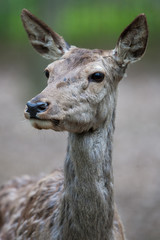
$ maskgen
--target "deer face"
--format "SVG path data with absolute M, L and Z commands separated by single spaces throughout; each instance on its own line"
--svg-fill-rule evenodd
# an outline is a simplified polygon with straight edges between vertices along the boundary
M 110 51 L 81 49 L 74 47 L 70 47 L 60 36 L 26 10 L 22 10 L 22 18 L 24 26 L 27 32 L 32 45 L 43 57 L 55 60 L 45 69 L 45 73 L 48 79 L 48 85 L 42 92 L 27 103 L 25 110 L 25 117 L 30 120 L 34 127 L 40 129 L 52 129 L 58 131 L 84 132 L 90 129 L 95 129 L 101 125 L 105 121 L 110 118 L 113 113 L 116 103 L 116 97 L 117 85 L 120 79 L 122 78 L 128 63 L 138 60 L 144 52 L 146 46 L 148 34 L 146 20 L 144 15 L 141 15 L 135 19 L 121 35 L 115 49 Z
M 109 54 L 103 57 L 103 51 L 82 49 L 73 47 L 60 59 L 50 64 L 45 70 L 45 72 L 48 78 L 48 85 L 42 92 L 30 101 L 27 104 L 25 111 L 25 118 L 30 119 L 33 126 L 39 129 L 51 129 L 59 131 L 65 130 L 75 132 L 80 132 L 87 131 L 92 128 L 94 129 L 104 122 L 111 111 L 113 102 L 115 102 L 115 98 L 116 86 L 118 82 L 118 78 L 113 74 L 113 65 L 114 61 Z

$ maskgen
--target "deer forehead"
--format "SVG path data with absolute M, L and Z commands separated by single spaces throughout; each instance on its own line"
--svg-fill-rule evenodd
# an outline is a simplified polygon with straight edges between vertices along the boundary
M 103 57 L 111 56 L 110 55 L 110 51 L 96 50 L 92 50 L 76 48 L 74 47 L 75 48 L 71 48 L 71 50 L 65 53 L 63 57 L 59 60 L 52 63 L 48 65 L 46 69 L 50 72 L 50 76 L 61 79 L 61 78 L 70 77 L 80 78 L 81 77 L 86 77 L 90 74 L 94 73 L 95 72 L 101 72 L 105 73 L 106 69 L 104 65 Z

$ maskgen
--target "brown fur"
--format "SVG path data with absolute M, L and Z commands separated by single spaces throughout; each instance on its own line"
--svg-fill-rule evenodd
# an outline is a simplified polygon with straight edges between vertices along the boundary
M 64 166 L 64 173 L 61 171 L 56 171 L 45 177 L 36 179 L 28 177 L 17 178 L 2 186 L 0 190 L 0 240 L 23 240 L 27 239 L 38 240 L 125 240 L 123 227 L 114 202 L 113 187 L 112 156 L 112 147 L 114 128 L 118 83 L 122 78 L 129 63 L 138 60 L 144 53 L 146 46 L 148 34 L 146 19 L 143 14 L 137 17 L 122 33 L 114 50 L 94 50 L 82 49 L 68 45 L 58 34 L 52 31 L 49 27 L 26 10 L 22 10 L 22 19 L 24 26 L 32 45 L 42 56 L 56 61 L 52 63 L 46 68 L 49 74 L 48 85 L 40 94 L 27 103 L 25 110 L 25 117 L 30 120 L 33 126 L 38 129 L 51 129 L 57 131 L 69 131 L 67 154 Z M 100 74 L 101 80 L 97 79 L 97 73 Z

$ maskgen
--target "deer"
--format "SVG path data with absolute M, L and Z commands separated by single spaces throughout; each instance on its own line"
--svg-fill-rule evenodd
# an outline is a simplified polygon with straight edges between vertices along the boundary
M 64 39 L 26 9 L 23 9 L 21 16 L 24 28 L 34 49 L 44 57 L 53 61 L 45 68 L 45 74 L 48 80 L 47 85 L 43 91 L 27 102 L 24 112 L 25 118 L 29 120 L 32 126 L 37 129 L 48 129 L 56 131 L 68 131 L 68 143 L 66 156 L 63 170 L 56 170 L 43 177 L 33 177 L 25 176 L 16 178 L 1 186 L 0 191 L 0 239 L 3 240 L 42 240 L 46 239 L 51 240 L 125 240 L 124 228 L 120 219 L 114 199 L 114 191 L 112 161 L 112 155 L 113 135 L 115 127 L 115 113 L 116 109 L 118 84 L 122 79 L 129 64 L 141 59 L 144 54 L 147 45 L 148 33 L 148 28 L 145 14 L 141 14 L 134 19 L 124 30 L 120 35 L 115 48 L 111 50 L 90 49 L 80 48 L 68 44 Z

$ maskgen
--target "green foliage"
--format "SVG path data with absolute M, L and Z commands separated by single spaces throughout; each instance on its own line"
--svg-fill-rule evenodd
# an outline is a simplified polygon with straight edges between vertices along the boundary
M 116 40 L 117 36 L 123 29 L 128 24 L 139 14 L 143 12 L 147 15 L 151 37 L 153 45 L 160 40 L 160 33 L 159 29 L 160 23 L 160 19 L 159 15 L 160 9 L 160 4 L 159 0 L 138 0 L 130 1 L 125 0 L 121 1 L 115 0 L 98 0 L 100 1 L 92 0 L 83 0 L 81 1 L 71 0 L 67 2 L 64 0 L 59 1 L 57 0 L 52 1 L 50 0 L 42 1 L 44 0 L 35 1 L 37 0 L 0 0 L 0 38 L 5 42 L 9 42 L 11 41 L 15 43 L 26 41 L 26 36 L 24 32 L 20 18 L 20 13 L 23 8 L 27 8 L 46 22 L 46 18 L 49 19 L 48 25 L 53 26 L 50 22 L 54 22 L 54 28 L 58 32 L 62 34 L 69 42 L 82 45 L 83 47 L 84 41 L 87 48 L 87 40 L 89 46 L 93 47 L 99 44 L 103 47 L 103 45 L 106 45 L 106 41 L 111 42 Z M 51 16 L 48 18 L 47 13 Z
M 90 2 L 90 1 L 83 3 L 81 2 L 75 6 L 67 6 L 63 11 L 61 18 L 61 22 L 66 23 L 58 27 L 62 30 L 61 31 L 67 38 L 72 39 L 83 44 L 83 39 L 88 39 L 88 41 L 101 42 L 99 41 L 105 42 L 105 39 L 110 42 L 117 37 L 117 33 L 120 33 L 135 17 L 141 13 L 145 13 L 148 21 L 150 32 L 153 38 L 157 39 L 157 29 L 159 29 L 160 23 L 160 19 L 159 15 L 160 9 L 160 4 L 154 4 L 154 1 L 143 1 L 135 0 L 130 2 L 128 1 L 117 2 L 113 1 L 107 2 Z
M 27 8 L 35 12 L 37 5 L 35 1 L 31 0 L 26 1 L 24 0 L 5 0 L 7 1 L 1 0 L 0 5 L 0 23 L 1 39 L 7 41 L 7 42 L 12 40 L 13 41 L 17 41 L 22 40 L 23 32 L 22 24 L 20 19 L 20 15 L 21 11 L 23 8 Z

